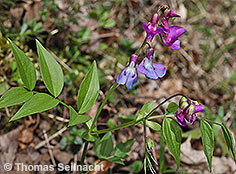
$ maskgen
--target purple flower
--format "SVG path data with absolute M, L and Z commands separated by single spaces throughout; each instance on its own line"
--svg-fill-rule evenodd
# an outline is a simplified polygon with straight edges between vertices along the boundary
M 183 28 L 179 26 L 173 26 L 169 27 L 169 32 L 166 32 L 162 38 L 164 42 L 165 45 L 169 47 L 170 47 L 175 50 L 175 49 L 179 49 L 180 47 L 180 40 L 179 42 L 178 37 L 182 35 L 182 34 L 186 32 L 186 29 Z
M 187 30 L 179 26 L 173 26 L 169 27 L 168 22 L 169 18 L 176 17 L 181 17 L 175 13 L 171 10 L 168 10 L 165 14 L 161 21 L 163 30 L 163 34 L 161 36 L 163 41 L 166 46 L 170 47 L 175 50 L 180 48 L 180 41 L 178 40 L 178 36 L 179 37 L 187 31 Z
M 186 126 L 186 120 L 192 125 L 196 119 L 196 113 L 201 112 L 205 111 L 204 110 L 203 106 L 196 101 L 193 101 L 184 97 L 182 97 L 179 104 L 179 108 L 176 112 L 176 117 L 179 124 L 184 127 Z
M 180 17 L 180 16 L 176 14 L 176 13 L 171 10 L 168 10 L 165 14 L 161 21 L 162 25 L 163 28 L 165 32 L 169 32 L 169 27 L 168 22 L 169 18 L 176 17 Z
M 117 77 L 116 83 L 117 82 L 118 84 L 122 84 L 122 85 L 126 84 L 126 86 L 129 90 L 130 89 L 135 85 L 137 84 L 138 75 L 137 73 L 136 66 L 138 58 L 137 55 L 133 54 L 132 53 L 129 64 L 127 65 Z
M 152 63 L 152 59 L 154 51 L 154 49 L 152 48 L 150 48 L 148 53 L 147 57 L 144 58 L 140 64 L 137 69 L 139 73 L 140 73 L 144 74 L 147 78 L 156 79 L 159 77 L 163 77 L 166 73 L 166 68 L 162 64 L 158 64 Z
M 159 18 L 159 16 L 156 12 L 155 14 L 153 14 L 152 18 L 151 23 L 147 24 L 148 23 L 143 23 L 142 26 L 142 28 L 146 31 L 147 35 L 146 40 L 147 42 L 150 38 L 150 42 L 152 42 L 153 38 L 156 34 L 160 34 L 164 31 L 163 30 L 162 28 L 158 28 L 158 25 L 157 25 Z

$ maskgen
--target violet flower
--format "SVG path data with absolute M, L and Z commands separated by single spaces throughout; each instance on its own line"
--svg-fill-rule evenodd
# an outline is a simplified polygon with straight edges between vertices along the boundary
M 173 17 L 181 17 L 175 13 L 171 10 L 168 10 L 165 14 L 161 21 L 163 30 L 163 34 L 161 36 L 163 41 L 166 46 L 170 47 L 175 50 L 180 48 L 180 41 L 178 40 L 178 36 L 179 37 L 187 31 L 187 30 L 179 26 L 173 26 L 169 27 L 168 22 L 169 19 Z
M 156 79 L 159 77 L 163 77 L 166 73 L 166 68 L 162 64 L 158 64 L 152 63 L 152 56 L 153 58 L 154 49 L 152 48 L 150 48 L 148 52 L 148 53 L 147 57 L 144 58 L 140 64 L 137 69 L 139 73 L 140 73 L 144 74 L 147 78 Z
M 157 24 L 159 19 L 159 15 L 156 13 L 154 14 L 153 15 L 151 21 L 151 23 L 147 24 L 148 23 L 144 23 L 143 22 L 142 27 L 146 32 L 147 33 L 146 40 L 147 42 L 150 38 L 150 42 L 152 42 L 153 39 L 156 34 L 160 34 L 164 31 L 163 30 L 162 28 L 158 28 L 158 24 Z
M 130 62 L 128 64 L 117 77 L 116 83 L 117 82 L 118 84 L 122 84 L 122 85 L 126 84 L 126 86 L 129 90 L 130 89 L 135 85 L 137 84 L 138 75 L 137 73 L 136 66 L 138 58 L 137 55 L 133 54 L 132 53 L 130 60 Z
M 184 127 L 186 126 L 186 120 L 192 125 L 196 119 L 196 113 L 201 112 L 205 111 L 204 110 L 203 106 L 196 101 L 193 101 L 184 97 L 182 97 L 180 101 L 179 108 L 176 112 L 176 117 L 179 124 Z

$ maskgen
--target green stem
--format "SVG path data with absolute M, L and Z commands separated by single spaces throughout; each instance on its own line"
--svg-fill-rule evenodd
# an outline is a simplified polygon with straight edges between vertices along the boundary
M 106 133 L 112 131 L 118 130 L 122 128 L 128 127 L 136 123 L 136 120 L 135 120 L 128 122 L 120 125 L 112 128 L 104 129 L 96 131 L 92 131 L 91 134 L 99 134 Z
M 112 131 L 119 130 L 119 129 L 131 126 L 131 125 L 140 123 L 143 119 L 139 119 L 141 120 L 134 120 L 120 125 L 112 128 L 104 129 L 96 131 L 92 131 L 91 134 L 99 134 L 106 133 Z M 185 95 L 181 94 L 176 94 L 172 96 L 171 96 L 162 102 L 152 110 L 149 114 L 144 117 L 145 120 L 152 120 L 150 119 L 160 118 L 164 116 L 165 115 L 162 115 L 154 116 L 150 117 L 155 111 L 157 109 L 166 102 L 171 99 L 177 96 L 182 96 L 186 97 Z M 165 116 L 169 117 L 173 117 L 176 115 L 166 115 Z
M 70 109 L 70 106 L 69 106 L 63 102 L 61 100 L 57 99 L 60 103 L 69 109 Z
M 173 114 L 169 114 L 171 115 L 158 115 L 149 117 L 148 120 L 150 120 L 164 117 L 175 117 L 175 115 Z
M 142 44 L 138 50 L 137 50 L 135 54 L 138 56 L 140 55 L 143 49 L 147 42 L 146 43 L 146 38 L 147 38 L 146 36 Z
M 144 119 L 148 119 L 158 108 L 171 99 L 177 96 L 182 96 L 187 98 L 189 98 L 184 95 L 180 93 L 176 94 L 175 94 L 169 97 L 162 102 L 158 105 L 150 112 L 148 113 L 150 114 L 146 115 Z
M 96 114 L 91 126 L 90 130 L 93 130 L 94 127 L 99 115 L 102 110 L 103 107 L 114 90 L 119 84 L 117 83 L 115 83 L 110 89 L 107 95 L 100 106 Z
M 83 167 L 84 163 L 84 162 L 86 155 L 89 142 L 87 140 L 84 145 L 83 152 L 81 160 L 81 164 Z

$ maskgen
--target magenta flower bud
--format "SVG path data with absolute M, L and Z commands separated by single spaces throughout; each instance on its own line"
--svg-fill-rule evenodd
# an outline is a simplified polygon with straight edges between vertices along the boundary
M 149 57 L 153 56 L 154 52 L 154 49 L 152 48 L 150 48 L 147 55 Z
M 159 19 L 159 15 L 156 13 L 154 13 L 152 17 L 151 22 L 153 24 L 157 24 Z
M 156 12 L 155 15 L 154 13 L 151 20 L 152 21 L 148 23 L 144 23 L 143 22 L 142 27 L 146 32 L 147 35 L 146 40 L 147 42 L 150 38 L 151 43 L 152 41 L 152 40 L 156 34 L 160 34 L 164 31 L 163 30 L 162 28 L 158 28 L 158 25 L 157 24 L 159 20 L 159 16 Z
M 182 126 L 186 126 L 186 120 L 188 121 L 190 125 L 192 125 L 196 119 L 196 113 L 205 111 L 202 105 L 195 101 L 190 100 L 184 101 L 187 99 L 184 97 L 182 97 L 179 102 L 180 103 L 179 108 L 176 112 L 176 116 L 178 123 Z
M 136 64 L 137 64 L 138 58 L 138 56 L 134 54 L 132 54 L 130 58 L 130 61 L 132 61 Z

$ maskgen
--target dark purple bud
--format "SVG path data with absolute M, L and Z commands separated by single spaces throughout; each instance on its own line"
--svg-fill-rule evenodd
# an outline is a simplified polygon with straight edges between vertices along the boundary
M 153 24 L 157 24 L 159 19 L 159 15 L 156 13 L 154 13 L 152 17 L 151 22 Z
M 132 61 L 136 64 L 137 64 L 138 58 L 138 56 L 134 54 L 132 54 L 130 58 L 130 61 Z
M 147 55 L 148 58 L 152 56 L 154 52 L 154 49 L 152 48 L 150 48 Z

